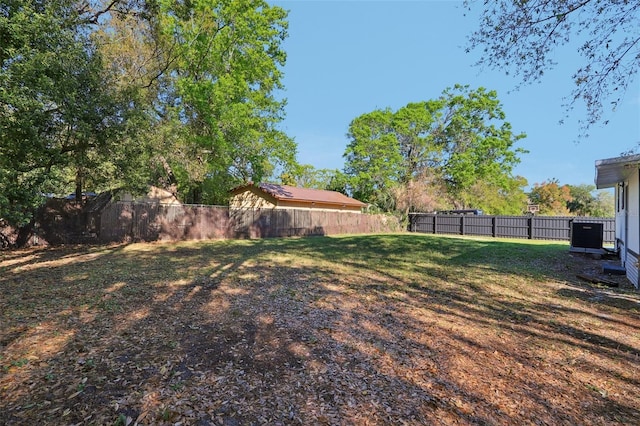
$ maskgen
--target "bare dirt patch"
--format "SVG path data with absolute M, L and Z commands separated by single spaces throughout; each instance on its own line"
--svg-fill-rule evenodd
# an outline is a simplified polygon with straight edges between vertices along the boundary
M 640 295 L 621 278 L 620 288 L 593 285 L 575 278 L 581 272 L 597 273 L 603 261 L 568 252 L 568 246 L 492 242 L 404 235 L 329 238 L 48 249 L 0 253 L 0 424 L 189 424 L 204 425 L 289 424 L 640 424 Z

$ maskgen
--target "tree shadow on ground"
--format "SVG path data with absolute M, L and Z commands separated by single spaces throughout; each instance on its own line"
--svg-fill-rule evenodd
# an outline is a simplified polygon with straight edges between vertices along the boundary
M 530 257 L 518 244 L 505 251 L 524 251 L 505 265 L 504 251 L 484 242 L 391 235 L 354 237 L 142 245 L 60 249 L 18 264 L 0 257 L 3 321 L 0 384 L 2 395 L 0 422 L 16 425 L 37 419 L 39 424 L 111 423 L 172 424 L 180 421 L 191 424 L 298 424 L 432 423 L 501 424 L 527 423 L 532 417 L 548 423 L 600 422 L 623 423 L 640 419 L 638 400 L 629 390 L 638 387 L 633 365 L 639 353 L 637 337 L 620 335 L 639 326 L 638 312 L 623 312 L 608 304 L 607 318 L 599 318 L 593 304 L 561 293 L 572 287 L 549 268 L 525 262 Z M 526 274 L 517 275 L 524 264 Z

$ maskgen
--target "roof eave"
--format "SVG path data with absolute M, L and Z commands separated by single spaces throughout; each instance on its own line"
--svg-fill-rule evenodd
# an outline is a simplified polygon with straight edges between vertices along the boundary
M 611 188 L 627 179 L 632 170 L 640 166 L 640 155 L 633 155 L 600 160 L 595 161 L 596 174 L 594 181 L 597 189 Z
M 275 197 L 280 201 L 295 202 L 299 202 L 309 204 L 319 204 L 344 207 L 342 206 L 357 207 L 366 207 L 366 204 L 361 202 L 357 203 L 351 202 L 336 202 L 328 201 L 316 200 L 297 198 L 281 198 Z

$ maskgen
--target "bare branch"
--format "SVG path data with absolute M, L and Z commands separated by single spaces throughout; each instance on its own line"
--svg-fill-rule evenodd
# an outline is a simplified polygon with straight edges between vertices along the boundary
M 481 2 L 485 6 L 481 13 L 481 24 L 470 36 L 467 51 L 481 48 L 484 54 L 477 64 L 514 73 L 520 77 L 522 84 L 541 80 L 545 71 L 554 67 L 553 53 L 557 48 L 577 39 L 583 44 L 578 50 L 585 63 L 572 75 L 576 85 L 570 102 L 566 107 L 571 110 L 574 102 L 582 100 L 587 108 L 586 127 L 601 120 L 607 98 L 614 97 L 612 105 L 616 105 L 640 69 L 640 51 L 637 47 L 640 42 L 640 2 L 592 0 L 573 1 L 569 0 L 535 0 L 519 2 L 502 0 Z M 468 0 L 464 4 L 470 8 L 477 0 Z

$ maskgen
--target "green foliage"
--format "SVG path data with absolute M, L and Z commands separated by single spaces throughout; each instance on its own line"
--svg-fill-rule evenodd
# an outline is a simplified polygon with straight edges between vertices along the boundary
M 569 185 L 571 200 L 567 202 L 567 207 L 572 214 L 579 216 L 606 217 L 611 217 L 615 216 L 613 195 L 609 192 L 605 191 L 596 191 L 595 185 L 586 185 L 585 184 L 575 186 Z
M 528 152 L 521 148 L 513 148 L 513 144 L 526 136 L 522 134 L 513 134 L 510 123 L 504 121 L 505 117 L 495 91 L 487 91 L 483 87 L 471 92 L 468 86 L 456 85 L 453 90 L 447 89 L 442 96 L 445 102 L 445 120 L 442 127 L 442 138 L 440 142 L 444 147 L 445 157 L 444 172 L 450 193 L 454 198 L 471 187 L 476 182 L 480 180 L 493 184 L 500 188 L 506 187 L 510 182 L 512 169 L 519 161 L 518 155 Z
M 32 1 L 9 0 L 0 7 L 0 218 L 13 225 L 27 224 L 46 193 L 65 194 L 75 189 L 76 193 L 122 187 L 138 190 L 151 183 L 179 191 L 186 202 L 225 203 L 230 187 L 249 180 L 259 181 L 275 171 L 295 166 L 296 145 L 293 140 L 277 129 L 285 103 L 274 95 L 281 89 L 282 67 L 286 57 L 280 46 L 287 33 L 286 11 L 260 0 L 197 0 L 188 2 L 158 1 L 78 2 L 74 0 Z
M 348 135 L 351 140 L 345 152 L 345 172 L 349 177 L 350 190 L 356 198 L 372 203 L 385 210 L 402 209 L 406 211 L 434 207 L 442 204 L 444 195 L 457 207 L 464 208 L 474 197 L 474 187 L 479 181 L 499 193 L 510 194 L 521 190 L 512 177 L 512 170 L 525 150 L 513 146 L 524 134 L 514 134 L 502 110 L 495 91 L 488 91 L 483 88 L 472 90 L 467 86 L 457 85 L 444 91 L 439 99 L 409 104 L 395 112 L 388 109 L 365 114 L 352 121 Z M 431 193 L 425 198 L 426 188 L 432 188 Z
M 594 217 L 615 217 L 615 199 L 613 193 L 605 190 L 601 190 L 595 192 L 595 199 L 592 205 L 592 208 L 589 214 Z
M 342 172 L 337 170 L 334 174 L 332 174 L 329 180 L 325 189 L 340 192 L 344 194 L 349 195 L 349 178 L 346 174 Z
M 172 132 L 178 137 L 173 142 L 177 155 L 167 154 L 168 162 L 174 171 L 183 194 L 194 202 L 226 202 L 226 190 L 246 181 L 260 181 L 278 166 L 284 167 L 295 162 L 296 145 L 294 141 L 275 127 L 282 117 L 285 102 L 276 98 L 274 92 L 281 88 L 281 67 L 287 57 L 280 46 L 287 34 L 286 11 L 260 0 L 242 1 L 197 0 L 187 3 L 177 3 L 165 0 L 159 2 L 159 37 L 166 51 L 171 51 L 172 59 L 166 75 L 172 102 L 167 108 L 168 119 L 164 124 L 181 130 Z
M 401 178 L 403 158 L 400 151 L 401 147 L 393 126 L 393 111 L 388 110 L 378 110 L 362 115 L 351 122 L 347 136 L 352 140 L 344 152 L 345 162 L 345 174 L 349 176 L 349 183 L 350 191 L 355 198 L 389 210 L 394 209 L 390 194 L 391 189 Z
M 47 151 L 47 134 L 49 129 L 58 130 L 55 114 L 57 85 L 61 82 L 61 63 L 57 60 L 59 56 L 73 58 L 71 47 L 75 47 L 72 31 L 45 32 L 45 26 L 63 26 L 64 17 L 57 9 L 62 5 L 55 1 L 45 6 L 15 1 L 11 1 L 3 5 L 0 17 L 0 93 L 0 204 L 0 217 L 10 224 L 19 226 L 29 221 L 32 211 L 42 201 L 42 193 L 51 188 L 48 184 L 47 173 L 51 156 L 42 157 Z M 48 46 L 62 45 L 66 49 L 49 49 Z
M 309 164 L 295 164 L 289 171 L 281 173 L 279 177 L 280 182 L 285 185 L 296 186 L 305 188 L 322 189 L 328 189 L 332 184 L 332 182 L 340 172 L 338 169 L 317 169 L 313 166 Z
M 479 181 L 472 185 L 471 190 L 465 192 L 464 204 L 468 206 L 472 206 L 481 210 L 486 214 L 497 215 L 522 215 L 526 210 L 528 200 L 524 189 L 527 185 L 527 180 L 521 176 L 517 176 L 508 180 L 500 187 L 488 181 Z
M 123 163 L 131 151 L 120 151 L 118 142 L 124 137 L 131 101 L 113 90 L 108 74 L 104 72 L 100 55 L 91 40 L 86 23 L 75 8 L 75 2 L 64 0 L 10 2 L 3 5 L 0 17 L 0 37 L 4 42 L 0 48 L 0 167 L 0 187 L 3 195 L 0 199 L 0 217 L 12 225 L 20 226 L 29 221 L 35 208 L 42 202 L 42 194 L 51 192 L 59 193 L 73 187 L 80 193 L 87 182 L 102 183 L 115 176 L 122 178 L 123 170 L 113 170 L 118 162 Z
M 586 185 L 573 186 L 569 185 L 569 191 L 571 196 L 571 200 L 567 202 L 567 207 L 571 213 L 581 216 L 588 216 L 589 205 L 593 199 L 592 193 L 596 188 L 592 185 Z
M 552 179 L 551 181 L 540 184 L 536 184 L 529 195 L 530 203 L 539 205 L 541 215 L 566 215 L 596 217 L 611 217 L 615 216 L 613 195 L 609 192 L 605 191 L 596 191 L 595 186 L 583 184 L 581 185 L 561 185 L 557 179 Z

